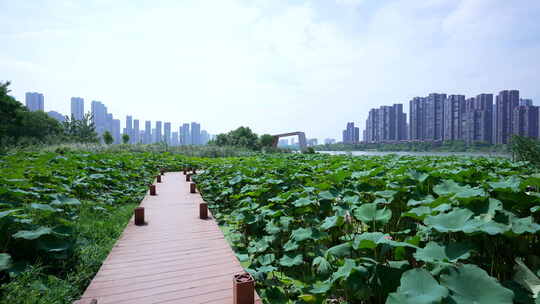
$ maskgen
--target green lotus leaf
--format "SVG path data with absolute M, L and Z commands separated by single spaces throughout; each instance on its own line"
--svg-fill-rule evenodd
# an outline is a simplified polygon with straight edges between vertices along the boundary
M 257 272 L 266 273 L 267 273 L 279 270 L 275 267 L 270 265 L 267 265 L 257 268 Z
M 428 195 L 418 200 L 410 199 L 407 203 L 407 205 L 413 207 L 413 206 L 424 205 L 428 205 L 432 203 L 435 199 L 432 195 Z
M 348 278 L 353 270 L 356 266 L 356 262 L 354 260 L 346 258 L 344 261 L 344 264 L 340 267 L 339 267 L 337 271 L 333 273 L 332 278 L 333 282 L 334 281 L 344 278 Z
M 323 191 L 319 193 L 319 198 L 323 200 L 333 200 L 337 198 L 338 197 L 331 192 L 329 191 Z
M 1 272 L 10 268 L 12 264 L 12 259 L 10 255 L 5 253 L 0 253 L 0 272 Z
M 404 272 L 400 280 L 400 285 L 395 293 L 390 293 L 386 301 L 386 304 L 439 304 L 448 294 L 448 289 L 440 285 L 439 284 L 428 271 L 420 268 L 416 268 Z
M 283 246 L 283 248 L 286 252 L 291 251 L 293 251 L 299 248 L 299 244 L 295 241 L 291 239 Z
M 385 224 L 391 219 L 392 215 L 392 210 L 384 208 L 380 209 L 377 208 L 377 204 L 373 203 L 369 204 L 363 204 L 354 210 L 353 214 L 357 219 L 366 223 L 370 223 L 374 221 L 379 222 Z
M 303 263 L 304 263 L 303 259 L 302 254 L 293 255 L 289 254 L 285 254 L 279 261 L 280 265 L 281 265 L 285 267 L 289 267 L 301 265 Z
M 235 185 L 241 182 L 242 180 L 242 176 L 240 175 L 236 175 L 236 176 L 230 179 L 229 182 L 230 185 Z
M 313 260 L 312 265 L 317 268 L 315 268 L 317 273 L 325 275 L 330 273 L 332 270 L 332 268 L 330 264 L 324 257 L 318 256 Z
M 426 262 L 434 263 L 439 262 L 456 262 L 459 260 L 464 260 L 470 258 L 470 248 L 468 245 L 461 243 L 451 243 L 445 246 L 440 245 L 435 242 L 430 242 L 423 248 L 417 249 L 413 256 L 418 260 Z
M 358 204 L 358 203 L 360 199 L 358 195 L 353 195 L 351 196 L 345 196 L 342 200 L 344 203 L 352 205 Z
M 53 201 L 52 200 L 51 205 L 81 205 L 81 203 L 78 199 L 65 196 L 61 195 L 57 195 Z
M 408 176 L 412 179 L 422 183 L 429 177 L 429 174 L 421 172 L 415 171 L 416 170 L 412 170 L 408 172 Z
M 330 248 L 326 251 L 325 256 L 332 255 L 330 256 L 341 257 L 349 256 L 351 253 L 351 249 L 352 247 L 350 242 L 346 242 L 332 247 Z
M 461 186 L 452 180 L 445 180 L 440 184 L 436 185 L 433 190 L 437 195 L 442 196 L 455 195 L 456 198 L 464 200 L 473 199 L 477 197 L 485 197 L 486 195 L 485 191 L 480 188 L 473 188 L 469 185 Z
M 467 222 L 474 214 L 473 212 L 467 209 L 459 208 L 461 209 L 455 209 L 448 213 L 440 214 L 433 216 L 429 216 L 425 218 L 424 223 L 429 227 L 437 230 L 441 232 L 453 232 L 462 231 Z
M 511 225 L 511 229 L 514 233 L 518 234 L 522 234 L 527 232 L 531 233 L 535 233 L 539 231 L 540 229 L 540 225 L 534 222 L 533 218 L 531 216 L 523 218 L 512 217 Z
M 398 194 L 398 191 L 392 190 L 386 190 L 382 191 L 376 191 L 374 194 L 374 195 L 389 199 L 392 199 L 397 192 Z
M 38 229 L 30 231 L 24 230 L 18 232 L 14 234 L 13 235 L 14 238 L 20 238 L 28 240 L 32 240 L 37 239 L 42 236 L 45 235 L 50 234 L 52 233 L 52 229 L 45 227 L 39 227 Z
M 260 256 L 257 258 L 258 262 L 262 265 L 268 265 L 272 264 L 275 260 L 275 255 L 273 254 L 265 254 L 267 255 Z
M 263 239 L 259 239 L 261 240 L 255 242 L 251 242 L 250 247 L 248 247 L 248 252 L 252 254 L 254 253 L 258 253 L 266 251 L 268 249 L 269 245 L 267 241 Z
M 516 264 L 514 267 L 515 272 L 513 277 L 514 281 L 518 283 L 530 292 L 532 293 L 533 297 L 537 298 L 540 294 L 540 280 L 523 262 L 519 257 L 515 259 Z
M 237 253 L 235 254 L 237 258 L 241 263 L 249 261 L 250 259 L 248 254 L 243 254 Z
M 370 171 L 359 171 L 353 172 L 350 177 L 355 179 L 370 176 L 370 175 L 372 172 L 372 170 L 368 170 Z
M 55 239 L 42 239 L 38 241 L 38 249 L 48 252 L 62 252 L 67 250 L 71 248 L 73 244 L 65 240 Z
M 8 216 L 9 215 L 16 212 L 20 210 L 21 209 L 11 209 L 13 210 L 9 210 L 0 212 L 0 219 L 1 219 Z
M 305 197 L 301 197 L 303 198 L 297 199 L 297 200 L 293 202 L 293 205 L 297 207 L 303 207 L 308 206 L 314 204 L 315 204 L 316 201 L 310 199 Z
M 38 210 L 54 212 L 58 211 L 57 209 L 50 206 L 51 205 L 43 204 L 34 203 L 30 204 L 30 206 L 32 209 L 36 209 Z
M 294 218 L 286 216 L 281 216 L 279 219 L 280 225 L 283 227 L 284 231 L 289 230 L 289 227 L 292 222 L 293 222 Z
M 323 230 L 327 230 L 334 227 L 338 227 L 344 224 L 344 219 L 342 216 L 334 215 L 336 216 L 327 217 L 323 222 L 320 227 Z
M 266 224 L 265 229 L 265 230 L 268 234 L 272 234 L 271 235 L 279 233 L 282 230 L 276 225 L 275 225 L 274 221 L 270 221 Z
M 504 304 L 513 303 L 513 299 L 514 295 L 512 291 L 500 285 L 495 278 L 489 276 L 487 272 L 475 265 L 469 264 L 464 264 L 458 267 L 450 269 L 448 274 L 444 274 L 440 276 L 441 285 L 446 287 L 450 292 L 450 297 L 455 303 L 476 304 Z
M 385 244 L 394 247 L 405 247 L 418 248 L 411 244 L 404 242 L 400 242 L 392 240 L 391 236 L 387 234 L 384 234 L 380 232 L 365 232 L 361 234 L 356 236 L 355 237 L 352 245 L 354 249 L 372 249 L 376 247 L 381 244 Z
M 489 186 L 494 190 L 500 191 L 515 192 L 519 192 L 520 190 L 520 186 L 522 179 L 516 176 L 511 176 L 507 178 L 492 182 L 488 182 Z
M 434 210 L 429 207 L 425 206 L 419 206 L 421 207 L 416 207 L 411 209 L 407 212 L 402 214 L 402 216 L 413 217 L 411 218 L 420 219 L 424 219 L 426 215 L 430 215 L 433 211 Z
M 321 294 L 326 293 L 331 289 L 333 284 L 332 280 L 328 279 L 328 280 L 321 282 L 320 281 L 313 284 L 313 288 L 309 291 L 312 293 L 317 294 Z
M 300 242 L 308 239 L 312 239 L 313 237 L 313 229 L 309 228 L 299 228 L 297 229 L 292 231 L 292 233 L 291 238 L 298 242 Z

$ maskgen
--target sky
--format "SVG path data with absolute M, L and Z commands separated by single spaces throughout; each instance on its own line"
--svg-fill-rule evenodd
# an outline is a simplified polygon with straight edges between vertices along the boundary
M 532 0 L 195 0 L 114 0 L 31 0 L 26 1 L 0 0 L 0 81 L 11 81 L 12 95 L 24 103 L 24 92 L 35 91 L 45 94 L 45 111 L 55 110 L 68 115 L 71 96 L 84 97 L 86 112 L 92 100 L 102 101 L 123 125 L 127 114 L 137 119 L 171 121 L 175 127 L 184 122 L 197 121 L 212 134 L 226 132 L 239 126 L 249 126 L 258 134 L 304 131 L 308 138 L 334 138 L 339 140 L 347 122 L 355 122 L 363 131 L 369 109 L 401 102 L 408 111 L 410 98 L 436 92 L 472 96 L 482 93 L 496 93 L 505 89 L 519 89 L 523 98 L 531 98 L 540 105 L 540 1 Z

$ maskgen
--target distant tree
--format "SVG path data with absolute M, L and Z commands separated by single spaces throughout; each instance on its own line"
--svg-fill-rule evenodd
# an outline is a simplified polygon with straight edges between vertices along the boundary
M 262 147 L 272 147 L 274 139 L 274 138 L 272 135 L 268 134 L 264 134 L 259 137 L 259 146 Z
M 62 125 L 64 134 L 67 138 L 68 141 L 77 142 L 90 143 L 94 143 L 99 142 L 98 134 L 96 133 L 95 126 L 93 122 L 93 118 L 90 113 L 86 113 L 81 120 L 76 120 L 73 116 L 69 117 L 67 115 L 65 120 Z
M 110 132 L 109 131 L 105 131 L 103 135 L 103 139 L 106 144 L 109 145 L 113 143 L 113 138 Z
M 8 89 L 10 82 L 0 83 L 0 144 L 4 146 L 11 144 L 19 143 L 23 142 L 28 143 L 43 143 L 55 138 L 59 138 L 62 134 L 62 129 L 60 123 L 56 120 L 50 117 L 42 111 L 31 112 L 13 97 L 9 95 L 10 90 Z
M 259 144 L 259 140 L 257 134 L 253 133 L 249 127 L 242 127 L 244 126 L 238 128 L 227 133 L 222 134 L 218 134 L 212 144 L 219 146 L 235 146 L 242 147 L 254 150 L 258 150 L 260 148 Z
M 122 136 L 122 140 L 123 144 L 127 144 L 129 142 L 130 138 L 131 137 L 127 134 L 123 134 Z

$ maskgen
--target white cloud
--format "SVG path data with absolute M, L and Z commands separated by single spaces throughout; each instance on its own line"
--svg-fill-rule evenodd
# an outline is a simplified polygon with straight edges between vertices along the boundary
M 204 1 L 157 1 L 152 4 L 126 1 L 121 4 L 102 1 L 86 4 L 60 1 L 43 9 L 57 12 L 46 19 L 31 22 L 41 10 L 25 7 L 21 16 L 9 14 L 11 25 L 2 37 L 6 44 L 0 51 L 0 76 L 9 75 L 13 81 L 13 90 L 20 99 L 26 90 L 42 90 L 46 97 L 46 106 L 67 112 L 69 97 L 75 95 L 104 101 L 115 115 L 122 118 L 129 114 L 144 120 L 166 120 L 177 124 L 184 121 L 198 120 L 211 132 L 222 132 L 240 125 L 250 125 L 259 133 L 304 130 L 311 136 L 338 138 L 346 121 L 355 121 L 363 128 L 369 108 L 401 101 L 407 109 L 409 98 L 435 91 L 471 94 L 508 88 L 520 88 L 525 95 L 538 99 L 540 94 L 534 72 L 540 67 L 539 30 L 535 27 L 540 5 L 529 1 L 508 3 L 501 0 L 449 0 L 370 2 L 346 0 L 337 0 L 330 9 L 321 7 L 317 0 L 292 5 L 289 1 L 208 0 Z M 357 5 L 352 11 L 348 5 Z

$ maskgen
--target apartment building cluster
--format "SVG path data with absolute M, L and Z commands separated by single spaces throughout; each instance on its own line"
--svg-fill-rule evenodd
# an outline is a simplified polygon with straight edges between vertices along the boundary
M 531 99 L 521 99 L 519 90 L 503 90 L 494 98 L 494 94 L 481 94 L 467 99 L 465 95 L 452 95 L 433 93 L 425 97 L 414 97 L 409 103 L 409 123 L 407 124 L 407 116 L 403 111 L 403 105 L 383 106 L 377 109 L 370 110 L 362 140 L 367 143 L 374 143 L 404 141 L 450 141 L 461 140 L 467 143 L 480 142 L 492 144 L 507 144 L 512 135 L 518 135 L 535 138 L 539 138 L 539 107 L 533 105 Z M 344 144 L 346 142 L 344 130 Z
M 140 120 L 128 115 L 125 122 L 125 127 L 121 129 L 121 123 L 120 119 L 115 119 L 112 113 L 109 113 L 105 104 L 100 101 L 92 101 L 90 105 L 90 113 L 97 133 L 100 137 L 107 131 L 113 136 L 114 143 L 118 144 L 122 142 L 122 135 L 126 133 L 129 137 L 129 143 L 134 144 L 138 143 L 149 144 L 163 142 L 171 146 L 190 145 L 204 145 L 211 139 L 211 135 L 206 131 L 201 129 L 201 125 L 196 122 L 182 124 L 177 129 L 173 129 L 171 122 L 155 121 L 154 125 L 151 121 L 144 121 L 144 129 Z M 31 111 L 44 111 L 44 99 L 43 94 L 32 92 L 26 93 L 26 106 Z M 71 119 L 80 120 L 84 118 L 85 112 L 84 99 L 80 97 L 71 97 Z M 61 121 L 65 121 L 65 116 L 55 111 L 50 111 L 46 113 L 51 117 Z

